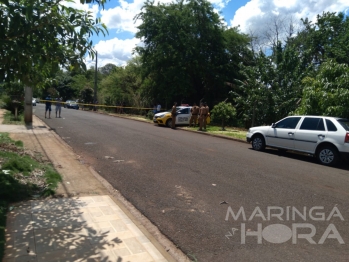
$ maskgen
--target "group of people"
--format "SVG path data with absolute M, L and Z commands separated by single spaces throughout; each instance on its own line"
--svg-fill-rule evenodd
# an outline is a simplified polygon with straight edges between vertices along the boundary
M 198 121 L 199 127 L 198 131 L 203 131 L 203 129 L 206 130 L 207 120 L 207 118 L 209 114 L 209 108 L 206 102 L 202 102 L 201 101 L 200 106 L 197 106 L 195 102 L 191 108 L 191 116 L 189 124 L 189 127 L 193 126 L 196 127 L 197 120 Z M 175 129 L 176 120 L 177 104 L 175 101 L 171 111 L 172 119 L 172 124 L 171 129 Z
M 154 104 L 153 111 L 154 114 L 159 113 L 161 110 L 161 105 L 159 104 L 155 105 L 157 104 Z
M 51 109 L 52 101 L 53 101 L 50 95 L 49 95 L 44 99 L 46 100 L 45 105 L 45 118 L 47 118 L 47 112 L 49 112 L 48 115 L 49 120 L 51 117 Z M 62 98 L 60 97 L 55 100 L 55 106 L 56 106 L 55 110 L 56 114 L 56 119 L 58 114 L 59 119 L 60 117 L 61 119 L 61 114 Z

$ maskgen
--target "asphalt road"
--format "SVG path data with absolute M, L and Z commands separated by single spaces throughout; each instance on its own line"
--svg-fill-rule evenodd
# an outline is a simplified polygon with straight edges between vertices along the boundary
M 349 261 L 349 167 L 345 162 L 336 168 L 320 166 L 310 157 L 280 152 L 271 149 L 264 152 L 254 152 L 249 144 L 161 127 L 150 124 L 85 111 L 70 109 L 63 109 L 61 118 L 44 119 L 44 105 L 38 104 L 35 108 L 35 114 L 40 118 L 70 145 L 80 155 L 147 217 L 170 239 L 195 261 Z

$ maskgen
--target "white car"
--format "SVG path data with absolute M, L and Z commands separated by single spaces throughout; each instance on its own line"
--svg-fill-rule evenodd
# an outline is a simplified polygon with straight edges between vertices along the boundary
M 265 126 L 253 127 L 249 129 L 246 136 L 247 142 L 252 142 L 252 149 L 259 151 L 264 150 L 266 146 L 285 150 L 289 150 L 307 153 L 315 156 L 321 164 L 330 166 L 334 165 L 339 161 L 341 157 L 349 157 L 349 119 L 323 116 L 289 116 L 269 126 Z

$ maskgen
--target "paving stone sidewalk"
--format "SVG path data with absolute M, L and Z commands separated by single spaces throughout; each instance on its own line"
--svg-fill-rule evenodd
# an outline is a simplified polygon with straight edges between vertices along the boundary
M 78 156 L 73 153 L 69 146 L 64 143 L 38 119 L 34 115 L 32 127 L 0 124 L 0 132 L 8 132 L 12 138 L 24 141 L 25 148 L 28 144 L 30 148 L 42 153 L 44 157 L 50 160 L 62 176 L 63 181 L 56 192 L 63 198 L 53 198 L 45 200 L 35 200 L 14 204 L 8 215 L 6 231 L 6 241 L 4 262 L 17 261 L 83 261 L 148 262 L 152 261 L 156 262 L 175 261 L 157 241 L 137 223 L 115 200 L 101 182 L 97 180 L 88 167 L 79 162 Z M 1 124 L 3 111 L 0 109 L 0 122 Z

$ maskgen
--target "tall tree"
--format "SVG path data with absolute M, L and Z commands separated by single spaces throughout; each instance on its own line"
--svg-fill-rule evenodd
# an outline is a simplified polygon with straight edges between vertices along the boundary
M 349 67 L 345 64 L 339 64 L 332 60 L 330 60 L 323 63 L 320 67 L 315 77 L 306 77 L 303 81 L 304 88 L 302 100 L 300 107 L 296 111 L 297 114 L 301 114 L 324 115 L 349 118 Z
M 317 16 L 317 20 L 313 22 L 308 19 L 302 19 L 304 26 L 304 30 L 300 31 L 298 35 L 294 40 L 294 44 L 298 46 L 301 55 L 307 58 L 309 64 L 311 63 L 320 64 L 324 62 L 328 59 L 334 59 L 339 63 L 349 64 L 349 17 L 342 13 L 335 14 L 337 13 L 324 12 L 323 14 Z
M 143 77 L 149 77 L 150 88 L 149 95 L 158 100 L 162 100 L 170 104 L 173 100 L 182 101 L 184 100 L 189 101 L 198 100 L 204 97 L 213 99 L 217 95 L 214 91 L 218 86 L 222 86 L 225 79 L 223 72 L 228 61 L 225 52 L 224 37 L 223 33 L 224 29 L 222 22 L 210 3 L 205 0 L 191 0 L 187 1 L 180 1 L 166 5 L 162 4 L 155 5 L 154 2 L 146 1 L 142 9 L 142 12 L 137 15 L 135 19 L 140 19 L 143 23 L 138 27 L 139 31 L 135 36 L 143 40 L 143 45 L 136 48 L 136 51 L 141 55 L 144 71 Z
M 26 103 L 25 122 L 32 122 L 31 102 L 32 92 L 31 87 L 44 82 L 45 78 L 55 71 L 58 71 L 59 66 L 68 67 L 85 67 L 84 60 L 86 53 L 93 57 L 94 53 L 93 48 L 93 43 L 88 38 L 93 34 L 105 33 L 106 27 L 100 23 L 100 19 L 94 19 L 92 13 L 79 10 L 63 5 L 64 0 L 0 0 L 0 62 L 1 66 L 0 71 L 0 81 L 8 81 L 19 80 L 26 85 Z M 89 3 L 94 2 L 103 5 L 106 0 L 86 0 Z M 85 0 L 80 0 L 84 4 Z M 74 1 L 68 0 L 69 3 Z

